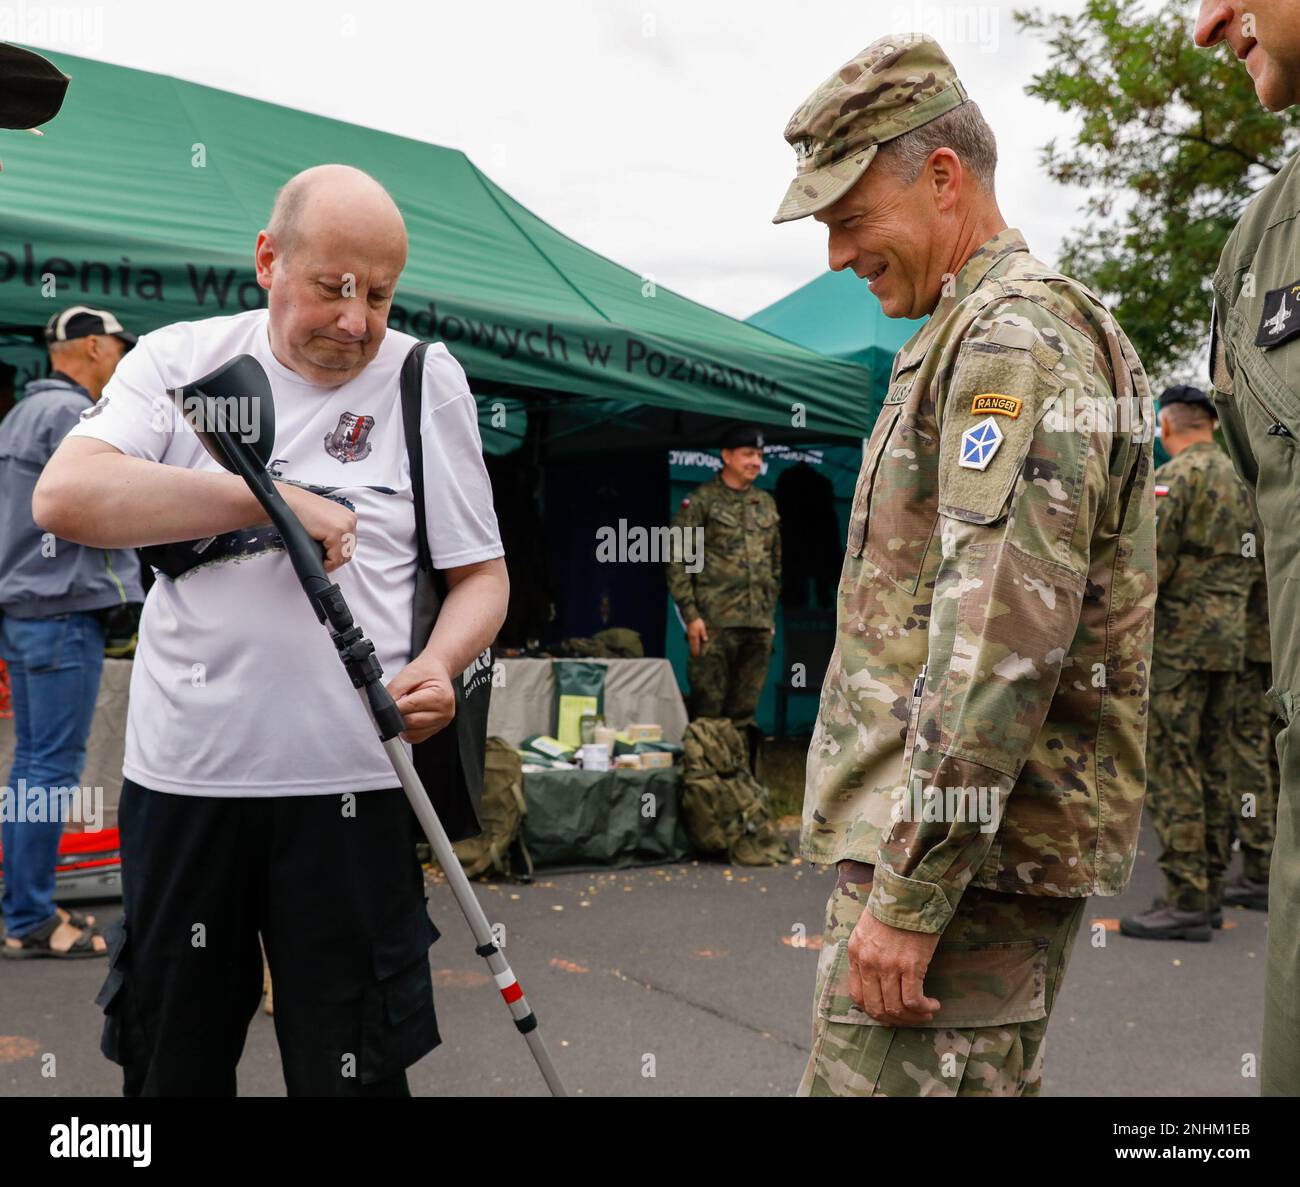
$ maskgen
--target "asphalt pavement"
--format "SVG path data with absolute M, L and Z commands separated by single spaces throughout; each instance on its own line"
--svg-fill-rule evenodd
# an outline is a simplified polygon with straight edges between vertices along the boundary
M 810 1049 L 811 998 L 824 908 L 833 882 L 829 871 L 803 864 L 760 870 L 695 862 L 612 872 L 540 874 L 533 884 L 476 883 L 490 920 L 505 926 L 506 952 L 536 1013 L 559 1070 L 574 1095 L 663 1096 L 791 1095 Z M 1138 941 L 1112 930 L 1119 915 L 1144 908 L 1161 889 L 1153 836 L 1144 824 L 1141 853 L 1130 889 L 1121 897 L 1091 899 L 1048 1034 L 1044 1093 L 1052 1095 L 1255 1096 L 1261 1013 L 1266 915 L 1228 908 L 1225 927 L 1208 943 Z M 103 960 L 0 962 L 0 1096 L 117 1095 L 122 1075 L 97 1050 L 102 1016 L 93 1001 L 106 973 Z M 545 1094 L 524 1040 L 518 1036 L 445 884 L 430 879 L 430 912 L 443 934 L 430 951 L 442 1044 L 409 1071 L 416 1096 Z M 259 1010 L 252 1021 L 238 1075 L 241 1095 L 284 1095 L 272 1018 Z M 120 903 L 89 907 L 106 922 L 120 913 Z

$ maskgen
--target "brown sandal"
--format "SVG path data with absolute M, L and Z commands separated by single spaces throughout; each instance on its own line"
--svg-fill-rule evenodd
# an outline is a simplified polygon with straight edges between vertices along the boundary
M 76 928 L 83 930 L 91 930 L 98 934 L 103 934 L 97 920 L 92 921 L 92 917 L 83 914 L 75 910 L 60 907 L 56 905 L 56 911 L 66 911 L 68 918 L 64 921 Z
M 65 951 L 53 949 L 50 941 L 53 934 L 61 924 L 62 920 L 56 913 L 49 921 L 22 937 L 10 937 L 19 940 L 20 947 L 15 948 L 6 941 L 3 945 L 3 958 L 15 960 L 43 958 L 74 959 L 107 956 L 107 949 L 97 951 L 93 942 L 96 932 L 92 929 L 83 929 L 75 942 Z

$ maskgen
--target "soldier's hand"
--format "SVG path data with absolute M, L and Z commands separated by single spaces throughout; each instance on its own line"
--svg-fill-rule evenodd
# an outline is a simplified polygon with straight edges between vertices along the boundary
M 916 932 L 892 927 L 879 921 L 871 912 L 864 909 L 848 941 L 849 991 L 854 1002 L 872 1018 L 887 1025 L 917 1025 L 931 1020 L 942 1003 L 925 995 L 923 987 L 925 974 L 940 938 L 940 934 Z
M 696 618 L 688 624 L 686 630 L 691 656 L 698 657 L 704 644 L 708 641 L 707 629 L 702 618 Z

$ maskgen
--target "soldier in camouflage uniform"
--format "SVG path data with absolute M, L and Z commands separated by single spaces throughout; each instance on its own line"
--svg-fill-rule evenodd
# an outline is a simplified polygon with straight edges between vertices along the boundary
M 733 427 L 723 438 L 722 449 L 723 468 L 714 479 L 699 486 L 683 501 L 672 523 L 684 532 L 702 531 L 703 565 L 692 574 L 685 556 L 675 554 L 668 568 L 668 586 L 684 622 L 690 646 L 688 666 L 692 718 L 728 717 L 742 730 L 750 725 L 765 681 L 772 648 L 776 602 L 782 580 L 779 520 L 774 497 L 752 485 L 762 469 L 762 432 L 753 425 Z
M 1233 759 L 1236 785 L 1230 818 L 1233 832 L 1239 840 L 1243 858 L 1242 873 L 1224 888 L 1223 903 L 1267 911 L 1269 870 L 1275 832 L 1277 773 L 1275 738 L 1277 718 L 1267 694 L 1273 683 L 1268 622 L 1267 588 L 1262 560 L 1247 603 L 1245 662 L 1240 679 Z
M 1209 941 L 1212 917 L 1220 921 L 1224 874 L 1229 864 L 1237 723 L 1235 709 L 1242 694 L 1240 670 L 1244 661 L 1247 597 L 1260 565 L 1248 492 L 1234 473 L 1230 459 L 1214 440 L 1215 415 L 1207 394 L 1192 386 L 1177 386 L 1162 393 L 1160 411 L 1161 438 L 1171 459 L 1156 471 L 1158 598 L 1147 751 L 1148 805 L 1163 850 L 1159 860 L 1168 890 L 1148 911 L 1120 920 L 1121 933 L 1138 938 Z
M 1132 870 L 1144 787 L 1144 746 L 1155 583 L 1151 401 L 1143 368 L 1119 326 L 1087 288 L 1040 263 L 1002 217 L 993 194 L 994 138 L 934 40 L 910 33 L 876 41 L 827 80 L 794 115 L 785 132 L 799 170 L 775 221 L 815 214 L 829 229 L 830 266 L 866 278 L 888 316 L 931 318 L 900 350 L 858 478 L 840 587 L 837 634 L 809 753 L 801 852 L 813 862 L 838 864 L 817 979 L 812 1054 L 799 1089 L 807 1095 L 1017 1095 L 1040 1090 L 1044 1033 L 1089 894 L 1121 892 Z

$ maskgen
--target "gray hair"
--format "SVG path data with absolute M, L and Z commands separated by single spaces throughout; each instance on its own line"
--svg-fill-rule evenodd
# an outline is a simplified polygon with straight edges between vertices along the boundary
M 943 115 L 880 145 L 875 161 L 907 186 L 914 182 L 932 153 L 938 148 L 947 147 L 955 153 L 983 190 L 992 195 L 997 158 L 997 149 L 994 135 L 975 102 L 968 100 Z

